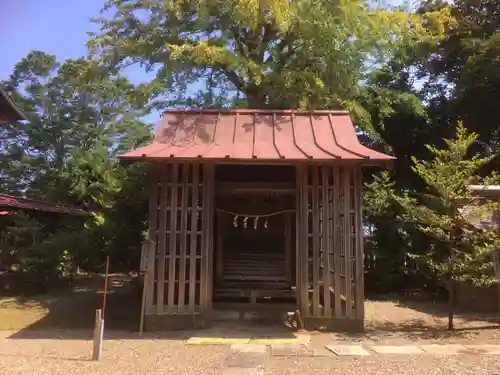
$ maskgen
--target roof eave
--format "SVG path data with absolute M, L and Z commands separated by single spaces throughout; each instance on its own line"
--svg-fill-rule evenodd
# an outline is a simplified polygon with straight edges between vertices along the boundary
M 390 169 L 394 167 L 395 158 L 372 158 L 350 159 L 337 158 L 321 159 L 314 158 L 304 159 L 280 159 L 276 158 L 270 159 L 257 158 L 253 159 L 223 158 L 208 158 L 200 157 L 196 158 L 168 157 L 158 157 L 143 155 L 130 155 L 125 154 L 117 156 L 121 162 L 136 163 L 161 162 L 192 162 L 220 164 L 273 164 L 288 165 L 311 164 L 329 164 L 331 163 L 341 165 L 356 165 L 364 167 L 380 167 Z
M 18 117 L 11 120 L 16 121 L 28 121 L 27 117 L 25 115 L 19 108 L 15 102 L 12 99 L 5 91 L 1 86 L 0 89 L 0 96 L 2 96 L 17 116 Z

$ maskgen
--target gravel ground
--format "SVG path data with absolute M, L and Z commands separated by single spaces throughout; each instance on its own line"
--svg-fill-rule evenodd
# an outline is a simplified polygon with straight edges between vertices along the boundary
M 186 346 L 177 334 L 149 336 L 138 340 L 136 334 L 110 330 L 137 330 L 140 301 L 124 293 L 110 293 L 107 314 L 107 339 L 104 345 L 102 361 L 90 362 L 92 344 L 89 340 L 92 328 L 95 308 L 100 305 L 102 296 L 90 288 L 88 292 L 81 292 L 49 298 L 42 296 L 30 299 L 0 298 L 0 375 L 21 374 L 32 375 L 89 375 L 138 374 L 142 375 L 211 374 L 234 375 L 293 374 L 354 374 L 385 375 L 390 373 L 427 375 L 438 374 L 471 374 L 475 375 L 500 374 L 500 356 L 461 355 L 442 357 L 426 355 L 405 356 L 333 357 L 273 357 L 268 354 L 262 356 L 255 361 L 243 360 L 235 367 L 229 346 Z M 451 333 L 446 330 L 446 314 L 443 305 L 427 302 L 393 301 L 367 301 L 365 305 L 367 330 L 365 334 L 353 335 L 311 333 L 311 341 L 318 347 L 333 343 L 373 345 L 373 344 L 418 345 L 433 343 L 487 344 L 500 344 L 500 333 L 495 316 L 458 314 L 456 320 L 457 332 Z
M 0 344 L 0 374 L 5 375 L 17 374 L 30 375 L 57 375 L 62 374 L 109 375 L 118 374 L 125 375 L 130 374 L 139 375 L 153 374 L 157 375 L 186 374 L 219 374 L 222 370 L 221 366 L 229 352 L 227 347 L 188 347 L 180 342 L 164 340 L 138 340 L 106 341 L 103 348 L 103 357 L 101 361 L 95 362 L 90 361 L 92 343 L 86 340 L 53 340 L 37 339 L 29 340 L 21 339 L 17 340 L 1 339 Z
M 415 356 L 413 357 L 388 357 L 352 358 L 343 357 L 325 358 L 303 358 L 291 360 L 286 358 L 274 358 L 266 364 L 264 374 L 282 375 L 295 374 L 312 374 L 316 375 L 325 374 L 331 375 L 336 374 L 351 375 L 358 374 L 381 375 L 395 374 L 402 375 L 411 375 L 415 374 L 424 375 L 452 374 L 467 375 L 500 375 L 500 363 L 497 357 L 476 356 L 442 357 L 425 357 Z
M 389 373 L 429 375 L 436 374 L 470 374 L 479 375 L 500 374 L 500 363 L 498 356 L 481 356 L 463 355 L 443 357 L 429 356 L 383 356 L 375 355 L 368 357 L 272 357 L 268 353 L 259 358 L 242 359 L 235 361 L 228 346 L 186 346 L 182 341 L 174 340 L 137 339 L 123 340 L 105 340 L 102 360 L 98 362 L 90 362 L 91 342 L 87 340 L 23 339 L 12 339 L 4 332 L 0 340 L 0 374 L 5 375 L 17 374 L 34 375 L 84 374 L 89 375 L 166 374 L 170 375 L 177 374 L 195 375 L 210 374 L 232 375 L 291 374 L 342 374 L 347 375 L 364 373 L 372 375 L 385 375 Z

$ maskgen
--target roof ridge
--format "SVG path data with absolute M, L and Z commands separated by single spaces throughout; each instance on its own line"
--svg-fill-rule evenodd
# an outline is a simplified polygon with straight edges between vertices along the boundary
M 280 113 L 288 115 L 292 114 L 301 115 L 321 114 L 328 115 L 326 114 L 337 115 L 345 115 L 350 113 L 346 110 L 321 109 L 313 110 L 287 109 L 271 109 L 273 108 L 265 109 L 239 108 L 202 109 L 204 108 L 186 108 L 182 109 L 172 108 L 164 111 L 164 114 L 175 113 L 184 113 L 191 114 L 196 113 L 205 114 L 217 114 L 221 113 L 234 114 L 267 114 L 265 113 L 274 114 L 280 114 Z

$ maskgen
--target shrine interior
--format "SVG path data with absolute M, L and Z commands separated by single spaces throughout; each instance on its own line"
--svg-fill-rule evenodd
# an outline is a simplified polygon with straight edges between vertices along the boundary
M 295 268 L 296 227 L 295 220 L 296 190 L 296 171 L 294 166 L 225 164 L 216 166 L 215 175 L 215 198 L 214 285 L 213 296 L 214 308 L 236 310 L 241 312 L 271 310 L 294 311 L 296 307 Z

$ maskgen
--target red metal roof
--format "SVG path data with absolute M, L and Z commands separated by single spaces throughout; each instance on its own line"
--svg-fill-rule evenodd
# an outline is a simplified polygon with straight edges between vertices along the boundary
M 4 194 L 0 194 L 0 208 L 5 208 L 5 207 L 28 210 L 34 210 L 38 211 L 59 213 L 63 214 L 78 215 L 88 215 L 87 211 L 74 207 L 58 203 L 49 202 L 17 197 L 9 195 Z
M 158 128 L 154 141 L 150 144 L 120 156 L 125 159 L 159 159 L 166 158 L 189 159 L 193 158 L 247 160 L 251 159 L 300 161 L 301 160 L 333 160 L 390 161 L 393 157 L 374 151 L 360 144 L 348 113 L 344 111 L 321 111 L 307 112 L 288 110 L 246 110 L 171 110 L 166 112 Z
M 7 93 L 0 86 L 0 124 L 19 121 L 26 120 L 25 115 L 21 112 L 17 106 Z

